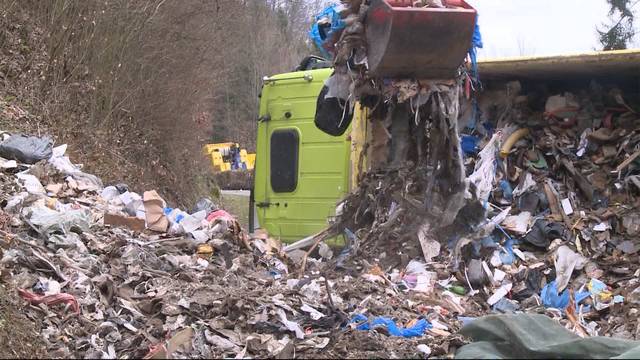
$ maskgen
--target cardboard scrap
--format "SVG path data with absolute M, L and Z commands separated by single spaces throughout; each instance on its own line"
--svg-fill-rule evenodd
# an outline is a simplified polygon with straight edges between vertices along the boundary
M 194 335 L 194 331 L 190 326 L 178 332 L 172 337 L 164 343 L 163 343 L 156 347 L 149 353 L 143 358 L 148 359 L 172 359 L 172 354 L 183 346 L 189 345 Z
M 48 184 L 46 187 L 46 191 L 51 194 L 56 195 L 62 191 L 64 185 L 62 184 Z
M 140 232 L 145 230 L 145 220 L 134 217 L 127 216 L 115 214 L 104 213 L 104 225 L 110 225 L 120 227 L 126 227 L 134 231 Z
M 165 202 L 155 190 L 144 192 L 143 197 L 144 208 L 145 206 L 147 228 L 153 231 L 162 232 L 166 232 L 169 225 L 169 220 L 164 213 L 164 209 L 166 206 Z

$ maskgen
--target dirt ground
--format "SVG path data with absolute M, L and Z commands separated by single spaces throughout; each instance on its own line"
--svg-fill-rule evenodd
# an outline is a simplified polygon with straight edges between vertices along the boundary
M 245 230 L 249 228 L 249 192 L 247 191 L 243 192 L 239 191 L 236 192 L 232 191 L 228 192 L 224 190 L 221 195 L 221 205 L 229 212 L 235 216 Z
M 0 358 L 40 358 L 47 357 L 47 353 L 44 344 L 34 326 L 33 322 L 29 320 L 22 314 L 20 301 L 18 297 L 12 290 L 0 284 Z

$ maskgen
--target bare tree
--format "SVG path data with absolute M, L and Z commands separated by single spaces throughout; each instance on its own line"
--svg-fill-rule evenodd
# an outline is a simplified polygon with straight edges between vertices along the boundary
M 536 49 L 535 51 L 535 47 L 529 47 L 527 46 L 527 42 L 525 38 L 522 34 L 518 34 L 516 42 L 517 42 L 518 53 L 520 56 L 535 55 Z
M 208 192 L 210 167 L 201 154 L 202 145 L 214 139 L 236 141 L 251 149 L 255 141 L 258 100 L 262 76 L 291 70 L 309 50 L 306 39 L 313 14 L 317 11 L 313 2 L 302 0 L 187 0 L 177 1 L 155 0 L 21 0 L 0 0 L 0 10 L 4 16 L 0 24 L 10 32 L 25 31 L 30 37 L 27 44 L 14 44 L 17 49 L 30 48 L 30 52 L 7 60 L 12 64 L 17 63 L 16 76 L 1 84 L 0 93 L 9 92 L 33 112 L 39 129 L 46 128 L 61 142 L 70 143 L 77 161 L 87 164 L 88 169 L 110 181 L 125 181 L 138 188 L 156 187 L 169 198 L 187 203 Z M 25 30 L 15 30 L 16 22 Z

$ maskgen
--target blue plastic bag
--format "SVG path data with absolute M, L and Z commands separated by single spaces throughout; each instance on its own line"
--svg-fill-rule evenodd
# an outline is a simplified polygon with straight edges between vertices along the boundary
M 415 325 L 409 328 L 404 328 L 398 327 L 394 321 L 385 317 L 377 317 L 370 321 L 369 322 L 367 317 L 361 314 L 358 314 L 353 317 L 349 323 L 355 323 L 364 322 L 356 327 L 357 330 L 369 331 L 373 328 L 381 325 L 387 328 L 390 335 L 407 338 L 423 336 L 426 330 L 432 328 L 432 326 L 427 320 L 423 319 L 418 320 Z
M 497 313 L 513 313 L 519 310 L 519 305 L 515 302 L 511 300 L 505 298 L 501 298 L 497 303 L 492 306 L 492 310 Z
M 550 308 L 555 308 L 563 310 L 567 308 L 570 300 L 570 292 L 565 289 L 562 293 L 558 294 L 556 281 L 555 280 L 546 285 L 542 290 L 540 296 L 542 300 L 544 306 Z M 574 297 L 574 301 L 576 305 L 576 311 L 578 307 L 578 304 L 584 300 L 591 295 L 589 291 L 585 292 L 579 292 L 575 293 Z M 588 311 L 588 308 L 583 310 Z
M 462 135 L 461 138 L 461 147 L 465 155 L 473 155 L 477 154 L 478 150 L 478 146 L 479 138 L 475 136 L 469 135 Z
M 339 268 L 344 268 L 346 260 L 350 258 L 353 254 L 354 247 L 357 247 L 358 241 L 359 241 L 356 235 L 349 229 L 345 227 L 344 233 L 347 241 L 346 245 L 336 259 L 336 266 Z
M 483 248 L 487 248 L 492 249 L 498 248 L 499 245 L 494 236 L 490 236 L 486 237 L 481 240 L 481 244 Z
M 496 228 L 504 234 L 507 239 L 504 244 L 503 249 L 500 251 L 499 256 L 503 264 L 510 265 L 515 261 L 515 255 L 513 251 L 513 245 L 516 244 L 516 241 L 510 237 L 510 236 L 500 225 L 496 225 Z
M 327 41 L 330 41 L 335 33 L 345 28 L 346 25 L 340 15 L 339 12 L 343 5 L 339 4 L 332 4 L 323 10 L 319 15 L 315 16 L 315 20 L 309 33 L 310 38 L 317 47 L 324 58 L 329 59 L 333 58 L 332 54 L 325 47 Z M 321 28 L 318 22 L 324 19 L 328 20 L 331 25 L 327 28 Z
M 164 215 L 167 216 L 168 216 L 173 212 L 174 208 L 166 207 L 163 210 Z M 180 223 L 184 218 L 186 216 L 182 213 L 181 213 L 177 215 L 175 221 L 176 223 Z
M 580 303 L 587 298 L 590 297 L 591 294 L 587 291 L 588 292 L 579 292 L 575 294 L 575 303 L 578 304 Z M 584 311 L 588 311 L 589 308 L 591 308 L 587 306 Z
M 499 184 L 501 189 L 503 193 L 503 197 L 507 200 L 512 200 L 513 195 L 513 191 L 511 185 L 508 181 L 503 179 L 504 180 L 501 180 Z
M 512 265 L 515 260 L 515 256 L 513 250 L 514 239 L 508 238 L 505 242 L 503 248 L 505 249 L 500 252 L 499 256 L 501 260 L 502 263 L 506 265 Z
M 569 296 L 569 292 L 566 290 L 559 294 L 558 295 L 557 284 L 555 280 L 546 285 L 542 290 L 540 296 L 545 307 L 548 307 L 560 309 L 564 309 L 568 306 L 570 298 Z
M 482 36 L 480 30 L 478 22 L 479 14 L 476 18 L 476 23 L 474 28 L 474 32 L 472 38 L 471 46 L 468 52 L 471 60 L 471 77 L 476 81 L 480 80 L 479 79 L 477 60 L 477 48 L 483 48 Z

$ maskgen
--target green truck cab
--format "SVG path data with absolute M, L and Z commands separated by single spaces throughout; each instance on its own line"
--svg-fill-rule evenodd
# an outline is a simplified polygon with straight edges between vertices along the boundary
M 317 98 L 326 79 L 331 75 L 332 69 L 327 68 L 281 74 L 265 78 L 260 101 L 259 120 L 257 136 L 254 184 L 251 196 L 250 227 L 252 231 L 258 227 L 266 230 L 273 237 L 285 243 L 290 243 L 322 230 L 327 226 L 327 219 L 335 215 L 337 202 L 349 192 L 349 178 L 350 154 L 349 129 L 344 136 L 334 137 L 326 134 L 315 127 L 314 120 Z

